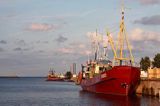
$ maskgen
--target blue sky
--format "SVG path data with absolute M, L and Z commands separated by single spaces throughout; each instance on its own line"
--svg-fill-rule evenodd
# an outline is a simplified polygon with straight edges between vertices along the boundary
M 47 75 L 49 68 L 52 67 L 58 72 L 65 72 L 70 69 L 70 65 L 74 62 L 76 62 L 78 67 L 77 72 L 80 68 L 80 64 L 86 61 L 88 54 L 92 50 L 90 40 L 87 36 L 88 33 L 94 33 L 98 29 L 99 34 L 105 35 L 106 28 L 113 32 L 112 34 L 115 38 L 117 36 L 119 24 L 121 17 L 120 10 L 121 4 L 121 0 L 0 0 L 0 67 L 0 75 L 8 75 L 31 76 L 43 76 Z M 133 49 L 133 55 L 138 63 L 141 57 L 146 56 L 154 57 L 154 55 L 160 51 L 159 45 L 160 43 L 160 16 L 159 12 L 160 8 L 160 0 L 124 0 L 126 9 L 125 14 L 125 20 L 127 33 Z

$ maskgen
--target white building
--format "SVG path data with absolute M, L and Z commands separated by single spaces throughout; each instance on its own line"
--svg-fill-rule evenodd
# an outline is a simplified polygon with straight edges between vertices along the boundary
M 148 73 L 144 71 L 141 71 L 141 73 L 140 77 L 143 78 L 147 78 L 148 77 Z

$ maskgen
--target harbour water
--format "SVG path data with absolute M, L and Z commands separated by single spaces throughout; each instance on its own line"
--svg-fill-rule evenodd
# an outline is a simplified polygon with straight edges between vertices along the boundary
M 106 95 L 89 93 L 87 92 L 81 91 L 81 87 L 76 85 L 72 82 L 49 82 L 45 81 L 45 78 L 0 78 L 0 106 L 160 106 L 160 102 L 159 98 L 146 96 L 134 96 L 130 97 L 118 96 Z

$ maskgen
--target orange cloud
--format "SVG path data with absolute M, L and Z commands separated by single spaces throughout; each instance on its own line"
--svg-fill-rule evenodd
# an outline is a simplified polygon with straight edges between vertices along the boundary
M 40 24 L 42 23 L 33 23 L 29 26 L 29 30 L 36 31 L 45 31 L 54 30 L 56 27 L 52 25 L 44 23 Z
M 80 54 L 82 55 L 89 56 L 87 55 L 92 55 L 92 51 L 90 50 L 83 50 L 85 51 L 80 51 Z
M 59 48 L 58 51 L 59 52 L 66 54 L 70 54 L 74 53 L 74 50 L 69 48 Z

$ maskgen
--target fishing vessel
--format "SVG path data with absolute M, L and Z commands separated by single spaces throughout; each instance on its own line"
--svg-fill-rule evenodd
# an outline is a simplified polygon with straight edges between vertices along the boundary
M 108 31 L 107 33 L 108 41 L 112 49 L 114 55 L 113 57 L 113 61 L 111 62 L 110 60 L 102 58 L 97 58 L 97 54 L 98 48 L 96 49 L 95 54 L 95 59 L 93 60 L 87 61 L 87 63 L 82 65 L 82 69 L 78 76 L 78 82 L 76 83 L 80 84 L 83 90 L 96 93 L 110 94 L 115 95 L 122 95 L 126 96 L 131 95 L 135 92 L 136 89 L 139 84 L 140 80 L 140 71 L 139 67 L 135 65 L 134 60 L 129 42 L 127 38 L 127 35 L 125 31 L 124 14 L 124 7 L 122 7 L 122 11 L 121 12 L 122 16 L 120 24 L 120 29 L 118 34 L 118 38 L 116 46 L 115 45 L 111 35 Z M 128 53 L 128 55 L 124 54 L 127 53 Z
M 47 77 L 47 80 L 45 81 L 64 81 L 64 78 L 59 77 L 61 76 L 56 75 L 54 70 L 52 68 L 51 70 L 50 68 L 49 73 Z

